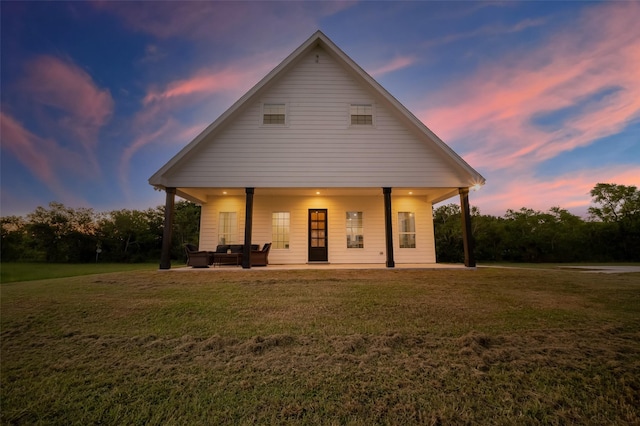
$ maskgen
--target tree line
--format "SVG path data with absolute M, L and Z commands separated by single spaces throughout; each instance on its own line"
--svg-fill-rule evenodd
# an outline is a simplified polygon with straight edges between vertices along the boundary
M 593 205 L 588 210 L 589 218 L 585 220 L 559 207 L 554 207 L 545 213 L 524 207 L 519 210 L 508 210 L 503 217 L 482 215 L 478 209 L 472 207 L 472 232 L 475 242 L 475 253 L 477 261 L 544 262 L 581 262 L 640 261 L 640 192 L 636 187 L 604 183 L 599 183 L 590 191 Z M 462 228 L 460 206 L 450 203 L 433 210 L 436 244 L 436 257 L 439 262 L 463 262 Z
M 472 232 L 475 242 L 475 252 L 477 261 L 552 262 L 604 261 L 640 261 L 640 191 L 634 186 L 599 183 L 592 190 L 593 205 L 586 220 L 559 207 L 554 207 L 545 213 L 526 208 L 508 211 L 501 217 L 480 214 L 478 208 L 472 207 Z M 100 214 L 89 208 L 70 208 L 53 201 L 47 208 L 39 207 L 25 217 L 19 216 L 2 217 L 1 261 L 92 262 L 150 262 L 160 260 L 164 220 L 164 206 L 143 210 L 116 210 Z M 438 262 L 463 262 L 462 225 L 460 207 L 454 203 L 436 208 L 433 213 L 436 244 L 436 254 Z M 172 259 L 184 259 L 183 243 L 199 243 L 200 207 L 188 201 L 180 201 L 175 204 L 174 228 L 171 255 Z
M 161 251 L 164 222 L 164 205 L 142 211 L 125 209 L 99 213 L 89 208 L 69 208 L 58 202 L 51 202 L 47 208 L 39 207 L 25 217 L 19 216 L 2 217 L 1 261 L 89 262 L 146 262 L 159 260 Z M 171 254 L 173 259 L 180 259 L 184 257 L 183 243 L 199 243 L 200 207 L 188 201 L 175 202 L 175 210 Z

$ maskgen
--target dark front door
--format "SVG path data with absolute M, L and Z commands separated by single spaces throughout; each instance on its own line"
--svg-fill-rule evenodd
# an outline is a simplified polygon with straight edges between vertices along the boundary
M 327 209 L 309 209 L 309 251 L 308 258 L 309 262 L 324 262 L 328 261 L 327 238 Z

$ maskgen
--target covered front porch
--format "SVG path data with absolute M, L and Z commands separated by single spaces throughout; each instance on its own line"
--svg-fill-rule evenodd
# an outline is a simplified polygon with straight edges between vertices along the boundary
M 254 268 L 250 268 L 251 271 L 284 271 L 307 270 L 368 270 L 375 270 L 390 269 L 384 264 L 322 264 L 309 263 L 305 264 L 293 264 L 289 265 L 275 264 L 270 264 L 266 267 Z M 432 263 L 426 264 L 396 264 L 393 269 L 398 270 L 415 270 L 419 271 L 440 270 L 474 270 L 478 268 L 474 267 L 467 267 L 462 264 Z M 250 270 L 242 267 L 227 266 L 203 269 L 186 266 L 174 267 L 170 271 L 204 271 L 227 272 L 240 272 Z
M 163 188 L 166 192 L 165 221 L 160 269 L 171 269 L 169 250 L 171 244 L 174 203 L 176 195 L 202 205 L 200 249 L 212 251 L 226 238 L 220 224 L 223 216 L 236 211 L 238 232 L 235 243 L 244 245 L 246 253 L 242 253 L 242 268 L 251 269 L 251 244 L 275 241 L 269 265 L 293 269 L 331 267 L 345 269 L 408 268 L 430 269 L 441 268 L 436 262 L 433 232 L 432 205 L 456 195 L 460 198 L 462 215 L 465 267 L 475 267 L 468 195 L 470 188 L 382 188 L 206 188 Z M 272 225 L 271 215 L 281 211 L 291 212 L 291 230 L 287 229 L 286 244 L 281 244 Z M 360 229 L 356 239 L 350 234 L 348 223 L 345 233 L 345 212 L 348 220 L 351 214 L 360 213 L 365 230 Z M 325 213 L 324 222 L 319 224 L 312 217 L 316 212 Z M 415 228 L 406 230 L 401 215 L 410 219 Z M 317 259 L 315 254 L 321 248 L 325 249 L 325 258 Z

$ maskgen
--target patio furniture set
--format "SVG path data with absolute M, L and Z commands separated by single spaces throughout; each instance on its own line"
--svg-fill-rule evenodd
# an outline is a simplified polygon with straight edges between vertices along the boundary
M 185 244 L 185 249 L 187 256 L 187 265 L 196 268 L 206 268 L 212 265 L 214 266 L 231 265 L 238 266 L 242 265 L 242 261 L 244 249 L 244 245 L 218 245 L 215 251 L 202 251 L 192 244 Z M 251 266 L 268 266 L 268 255 L 271 247 L 271 243 L 265 243 L 261 250 L 259 245 L 251 245 L 251 251 L 250 256 L 251 262 Z

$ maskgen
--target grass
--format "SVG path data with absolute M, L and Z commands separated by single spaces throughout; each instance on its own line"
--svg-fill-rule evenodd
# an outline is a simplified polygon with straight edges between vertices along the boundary
M 432 271 L 388 270 L 356 271 L 138 271 L 5 284 L 1 285 L 1 424 L 355 424 L 640 424 L 640 274 L 587 274 L 575 271 L 484 269 L 473 271 Z
M 30 262 L 2 262 L 0 265 L 0 283 L 4 283 L 39 280 L 53 278 L 59 278 L 86 275 L 139 270 L 149 270 L 158 269 L 158 263 L 86 263 L 80 264 L 58 263 Z
M 514 262 L 486 262 L 479 262 L 479 266 L 509 267 L 539 269 L 548 269 L 561 268 L 574 267 L 597 266 L 640 266 L 640 263 L 636 262 L 579 262 L 557 263 L 536 263 Z

